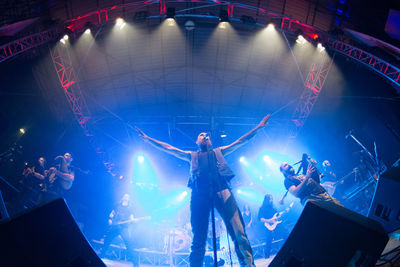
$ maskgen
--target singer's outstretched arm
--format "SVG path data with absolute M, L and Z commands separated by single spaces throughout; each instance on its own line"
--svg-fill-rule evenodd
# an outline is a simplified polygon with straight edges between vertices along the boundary
M 221 147 L 221 152 L 225 155 L 227 155 L 231 153 L 249 141 L 257 132 L 259 130 L 265 127 L 268 123 L 267 124 L 269 117 L 270 119 L 270 114 L 268 114 L 268 115 L 264 117 L 258 125 L 253 129 L 244 135 L 242 136 L 234 142 L 229 145 Z
M 139 134 L 139 136 L 152 145 L 158 149 L 168 153 L 176 157 L 189 162 L 190 160 L 191 152 L 189 151 L 185 151 L 172 146 L 164 142 L 157 140 L 146 135 L 142 130 L 135 126 L 135 128 Z

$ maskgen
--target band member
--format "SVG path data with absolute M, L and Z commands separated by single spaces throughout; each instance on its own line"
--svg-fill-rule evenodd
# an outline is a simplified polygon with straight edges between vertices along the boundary
M 306 175 L 296 175 L 293 167 L 286 162 L 283 162 L 280 167 L 280 171 L 284 176 L 284 184 L 286 188 L 291 194 L 300 199 L 304 206 L 307 200 L 315 200 L 331 202 L 336 204 L 341 205 L 337 200 L 327 194 L 326 190 L 319 184 L 319 179 L 314 178 L 315 168 L 312 163 L 308 165 Z
M 183 160 L 187 161 L 191 163 L 191 176 L 189 180 L 188 185 L 192 190 L 190 207 L 193 238 L 190 257 L 190 266 L 194 267 L 203 266 L 208 226 L 211 208 L 215 207 L 221 216 L 235 245 L 235 249 L 241 266 L 254 266 L 254 261 L 251 247 L 246 234 L 243 220 L 235 199 L 228 186 L 228 182 L 235 176 L 223 157 L 231 153 L 251 139 L 258 131 L 266 126 L 270 115 L 267 115 L 255 128 L 231 144 L 213 149 L 211 141 L 207 134 L 203 132 L 198 135 L 196 143 L 199 147 L 199 151 L 185 151 L 174 147 L 166 143 L 157 140 L 148 136 L 138 128 L 136 128 L 142 138 L 157 148 Z
M 133 249 L 134 247 L 133 239 L 130 234 L 129 227 L 130 223 L 134 222 L 135 220 L 133 213 L 133 209 L 130 200 L 130 194 L 124 194 L 121 200 L 116 208 L 112 210 L 109 216 L 108 223 L 109 227 L 104 237 L 104 245 L 99 254 L 100 257 L 105 257 L 107 251 L 110 245 L 112 240 L 119 235 L 120 235 L 126 247 L 126 255 L 128 260 L 132 262 L 134 267 L 139 266 L 138 258 L 136 254 Z
M 328 160 L 324 160 L 322 164 L 323 167 L 322 172 L 324 176 L 321 182 L 325 182 L 327 181 L 334 182 L 338 181 L 337 180 L 336 174 L 333 171 L 331 164 Z
M 44 157 L 40 157 L 33 167 L 27 167 L 27 165 L 23 171 L 23 176 L 35 178 L 36 183 L 37 182 L 40 181 L 40 182 L 44 180 L 47 173 L 46 166 L 46 161 Z M 25 164 L 28 165 L 28 163 Z
M 28 207 L 34 205 L 40 204 L 43 200 L 43 196 L 45 189 L 45 181 L 47 174 L 46 161 L 44 157 L 40 157 L 34 165 L 30 167 L 26 161 L 25 166 L 22 174 L 23 174 L 24 179 L 20 181 L 23 187 L 23 205 L 28 206 Z
M 251 211 L 248 204 L 245 204 L 243 210 L 242 215 L 245 226 L 245 227 L 247 230 L 251 228 L 253 220 Z
M 73 168 L 71 165 L 73 159 L 70 153 L 66 153 L 62 156 L 55 157 L 56 167 L 51 167 L 48 172 L 47 191 L 49 195 L 53 195 L 49 198 L 55 198 L 63 196 L 65 191 L 69 190 L 72 186 L 75 177 Z
M 259 222 L 263 225 L 260 228 L 263 235 L 262 241 L 265 242 L 264 251 L 264 255 L 265 259 L 270 257 L 272 241 L 273 239 L 273 231 L 269 230 L 268 228 L 264 226 L 265 223 L 272 222 L 272 218 L 273 216 L 277 211 L 273 204 L 273 199 L 272 195 L 268 194 L 265 194 L 263 202 L 258 213 L 258 218 Z

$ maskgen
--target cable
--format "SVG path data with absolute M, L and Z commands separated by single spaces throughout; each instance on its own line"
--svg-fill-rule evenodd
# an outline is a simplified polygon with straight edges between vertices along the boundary
M 233 267 L 232 254 L 230 245 L 229 236 L 228 230 L 226 227 L 227 236 L 227 240 L 229 252 L 230 263 L 231 267 Z

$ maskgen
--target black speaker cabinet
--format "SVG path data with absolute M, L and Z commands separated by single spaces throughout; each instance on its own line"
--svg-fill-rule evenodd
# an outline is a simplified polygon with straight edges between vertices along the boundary
M 368 217 L 380 222 L 387 232 L 392 232 L 400 228 L 400 167 L 393 167 L 381 175 L 379 179 L 378 183 L 371 206 Z
M 52 266 L 106 266 L 96 254 L 79 229 L 63 199 L 57 199 L 0 225 L 0 266 Z
M 305 206 L 303 211 L 297 223 L 283 246 L 269 266 L 276 267 L 318 267 L 373 266 L 379 258 L 388 240 L 388 237 L 381 225 L 377 222 L 347 209 L 330 203 L 309 201 Z

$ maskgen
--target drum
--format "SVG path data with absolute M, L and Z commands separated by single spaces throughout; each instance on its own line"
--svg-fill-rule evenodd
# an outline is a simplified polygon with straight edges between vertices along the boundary
M 189 252 L 192 240 L 189 234 L 185 231 L 181 229 L 172 229 L 166 237 L 164 242 L 167 248 L 168 248 L 171 243 L 172 252 Z

